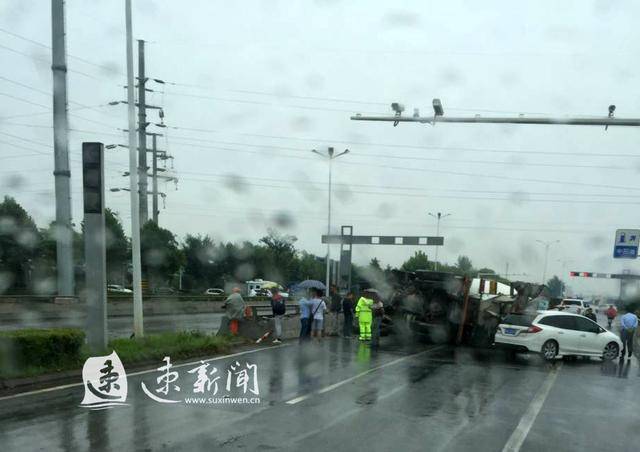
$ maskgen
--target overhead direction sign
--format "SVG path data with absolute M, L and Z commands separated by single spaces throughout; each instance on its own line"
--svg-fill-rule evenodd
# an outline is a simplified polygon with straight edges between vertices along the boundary
M 322 235 L 322 243 L 339 244 L 368 245 L 401 245 L 424 246 L 442 246 L 444 243 L 444 238 L 440 236 L 358 236 L 354 235 L 350 236 L 346 235 Z
M 618 229 L 616 232 L 615 237 L 613 257 L 616 258 L 636 259 L 638 256 L 638 248 L 640 244 L 640 230 L 636 229 Z
M 610 273 L 581 272 L 580 272 L 572 271 L 569 274 L 570 277 L 583 277 L 588 278 L 611 279 L 632 280 L 636 280 L 640 279 L 640 275 L 636 275 L 627 273 L 618 274 Z

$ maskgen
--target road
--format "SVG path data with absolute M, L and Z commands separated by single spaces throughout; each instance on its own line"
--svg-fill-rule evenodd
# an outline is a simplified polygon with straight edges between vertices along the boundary
M 143 382 L 150 388 L 157 388 L 156 370 L 128 376 L 128 405 L 93 411 L 79 406 L 85 389 L 80 382 L 75 386 L 0 400 L 0 439 L 4 450 L 106 450 L 248 450 L 485 451 L 537 451 L 549 449 L 567 451 L 637 450 L 637 410 L 640 403 L 638 359 L 605 364 L 597 360 L 558 361 L 549 365 L 536 356 L 525 355 L 509 361 L 499 352 L 418 344 L 406 349 L 386 337 L 378 351 L 353 339 L 328 338 L 319 343 L 299 344 L 293 341 L 211 361 L 221 376 L 218 396 L 225 392 L 225 371 L 236 363 L 256 365 L 260 404 L 188 404 L 183 401 L 192 395 L 195 374 L 187 373 L 200 363 L 190 363 L 178 369 L 180 393 L 170 387 L 169 395 L 184 402 L 166 405 L 150 399 L 140 388 Z
M 170 331 L 185 331 L 198 330 L 208 333 L 214 333 L 218 331 L 224 313 L 199 313 L 195 314 L 148 315 L 144 317 L 145 333 L 156 333 Z M 33 318 L 22 319 L 18 322 L 4 322 L 0 320 L 0 331 L 28 328 L 41 328 L 64 327 L 85 328 L 85 319 L 75 318 L 48 320 Z M 133 331 L 133 316 L 128 316 L 108 317 L 108 338 L 129 337 Z

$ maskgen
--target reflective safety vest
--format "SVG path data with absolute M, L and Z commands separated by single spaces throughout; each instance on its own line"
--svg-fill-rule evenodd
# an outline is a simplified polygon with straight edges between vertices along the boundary
M 373 304 L 373 300 L 366 298 L 364 296 L 359 299 L 355 310 L 360 322 L 372 322 L 372 312 L 371 307 Z

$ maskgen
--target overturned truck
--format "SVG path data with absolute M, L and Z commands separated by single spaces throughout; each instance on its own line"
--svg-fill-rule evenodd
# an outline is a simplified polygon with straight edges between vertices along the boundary
M 503 317 L 512 312 L 522 312 L 538 309 L 541 302 L 546 299 L 546 287 L 520 282 L 507 284 L 499 281 L 465 277 L 445 272 L 423 271 L 410 272 L 396 271 L 393 275 L 393 290 L 385 309 L 389 315 L 384 329 L 407 339 L 419 339 L 434 343 L 461 343 L 477 346 L 488 346 L 492 344 L 497 326 Z

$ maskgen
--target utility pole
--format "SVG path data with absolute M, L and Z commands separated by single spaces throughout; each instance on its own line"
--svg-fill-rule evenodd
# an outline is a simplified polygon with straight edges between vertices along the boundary
M 440 236 L 439 230 L 441 218 L 442 219 L 452 215 L 450 213 L 444 214 L 440 213 L 442 212 L 437 212 L 437 214 L 434 214 L 430 212 L 427 214 L 432 217 L 437 219 L 437 225 L 436 236 Z M 438 255 L 439 245 L 436 245 L 435 266 L 435 271 L 438 271 L 439 266 Z
M 545 246 L 545 254 L 543 271 L 542 276 L 542 284 L 545 284 L 548 259 L 548 255 L 550 246 L 556 243 L 559 243 L 559 240 L 551 241 L 545 241 L 537 240 L 535 241 Z
M 68 144 L 67 87 L 67 80 L 65 22 L 64 0 L 52 0 L 52 62 L 53 86 L 53 125 L 54 147 L 54 168 L 56 203 L 56 220 L 55 224 L 56 234 L 57 291 L 58 297 L 73 297 L 75 293 L 74 288 L 73 239 L 70 181 L 70 172 Z
M 146 83 L 145 68 L 145 44 L 144 40 L 138 40 L 138 124 L 139 158 L 138 165 L 140 192 L 140 220 L 142 226 L 148 221 L 147 172 L 146 126 L 146 94 L 145 87 Z
M 331 212 L 332 190 L 332 171 L 333 161 L 339 157 L 348 154 L 349 150 L 347 149 L 336 155 L 333 147 L 329 147 L 326 155 L 314 149 L 312 152 L 329 161 L 328 195 L 328 208 L 327 231 L 327 236 L 331 235 Z M 326 262 L 326 291 L 325 296 L 329 295 L 331 275 L 330 252 L 330 245 L 327 241 Z
M 158 207 L 158 200 L 157 163 L 157 135 L 153 133 L 152 138 L 152 177 L 152 189 L 153 193 L 152 202 L 152 210 L 153 222 L 158 226 L 158 216 L 159 212 Z
M 138 188 L 138 177 L 136 153 L 137 148 L 135 126 L 135 110 L 134 87 L 133 58 L 132 19 L 131 6 L 131 0 L 125 0 L 126 38 L 127 85 L 128 121 L 129 155 L 130 180 L 131 218 L 132 266 L 133 306 L 134 334 L 137 339 L 144 336 L 143 321 L 142 289 L 141 282 L 141 257 L 140 234 L 140 217 Z

